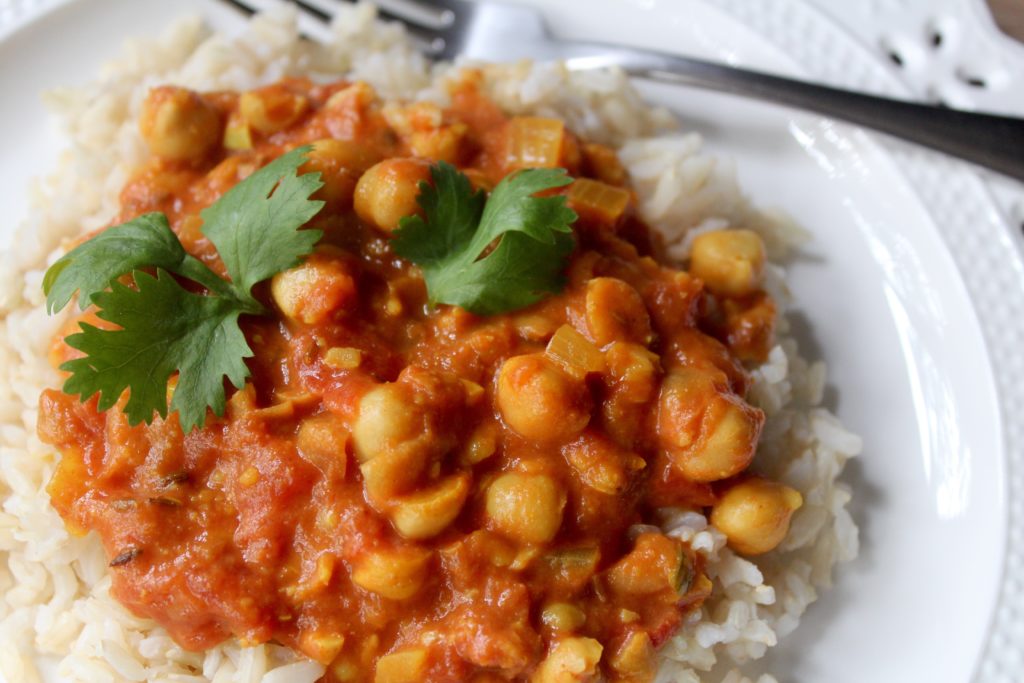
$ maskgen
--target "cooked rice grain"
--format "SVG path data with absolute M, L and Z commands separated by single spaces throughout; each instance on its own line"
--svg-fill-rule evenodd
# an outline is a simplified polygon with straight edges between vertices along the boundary
M 10 681 L 40 681 L 37 661 L 48 658 L 61 681 L 213 681 L 217 683 L 312 683 L 324 669 L 275 644 L 244 648 L 232 640 L 204 653 L 185 652 L 152 622 L 134 617 L 110 597 L 106 561 L 97 537 L 71 538 L 44 493 L 57 456 L 34 436 L 39 391 L 59 381 L 43 353 L 65 316 L 46 316 L 40 286 L 45 261 L 57 258 L 66 239 L 106 224 L 116 212 L 118 191 L 147 153 L 134 125 L 147 88 L 168 82 L 200 90 L 249 88 L 292 75 L 356 78 L 370 82 L 385 98 L 446 99 L 445 85 L 456 69 L 429 64 L 410 47 L 400 26 L 375 23 L 375 9 L 363 3 L 341 12 L 333 27 L 334 42 L 320 47 L 298 40 L 294 15 L 284 8 L 256 17 L 237 38 L 211 35 L 197 19 L 174 25 L 159 41 L 129 42 L 120 60 L 105 67 L 99 79 L 86 88 L 49 93 L 46 100 L 62 117 L 70 142 L 58 172 L 33 187 L 34 214 L 18 231 L 15 250 L 0 260 L 0 492 L 0 555 L 0 672 Z M 779 342 L 766 363 L 755 371 L 751 399 L 769 415 L 755 468 L 801 491 L 806 504 L 795 514 L 790 534 L 778 550 L 752 562 L 727 549 L 724 536 L 697 513 L 666 511 L 662 526 L 707 557 L 716 593 L 665 648 L 659 682 L 773 683 L 769 674 L 750 681 L 736 667 L 758 657 L 797 627 L 801 614 L 830 581 L 834 565 L 857 555 L 857 530 L 846 509 L 851 493 L 836 481 L 847 459 L 859 453 L 861 442 L 820 405 L 825 381 L 824 365 L 803 360 L 781 317 Z M 666 111 L 647 107 L 620 72 L 572 73 L 560 66 L 519 64 L 487 68 L 487 93 L 508 111 L 558 115 L 584 137 L 616 146 L 636 185 L 645 218 L 665 235 L 673 258 L 685 259 L 693 234 L 709 229 L 740 225 L 760 231 L 774 260 L 808 237 L 789 218 L 753 208 L 741 193 L 729 164 L 702 154 L 698 135 L 671 133 L 675 123 Z M 787 298 L 781 268 L 771 267 L 767 287 L 783 308 Z

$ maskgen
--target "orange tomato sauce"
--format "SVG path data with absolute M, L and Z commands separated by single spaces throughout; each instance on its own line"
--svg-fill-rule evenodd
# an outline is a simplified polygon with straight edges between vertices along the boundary
M 327 666 L 326 681 L 588 680 L 651 681 L 658 651 L 711 591 L 703 562 L 686 544 L 657 530 L 662 507 L 707 510 L 748 467 L 764 417 L 744 400 L 748 378 L 742 362 L 764 358 L 771 342 L 772 303 L 760 289 L 737 297 L 711 294 L 700 279 L 662 259 L 658 237 L 638 218 L 627 176 L 612 150 L 580 140 L 556 120 L 507 116 L 483 96 L 472 72 L 453 87 L 451 106 L 383 104 L 366 84 L 289 80 L 250 94 L 153 91 L 143 135 L 162 135 L 159 104 L 171 96 L 202 111 L 211 139 L 183 148 L 168 137 L 151 143 L 158 151 L 122 190 L 120 222 L 150 211 L 164 211 L 187 250 L 223 274 L 216 252 L 201 231 L 200 211 L 245 176 L 295 145 L 318 143 L 306 169 L 323 173 L 325 209 L 310 223 L 325 235 L 315 254 L 297 270 L 255 290 L 275 315 L 241 319 L 254 354 L 248 385 L 231 395 L 224 417 L 209 416 L 204 428 L 184 435 L 175 416 L 132 427 L 118 408 L 98 413 L 95 402 L 48 389 L 41 397 L 39 435 L 63 454 L 49 489 L 53 504 L 74 533 L 98 532 L 110 559 L 113 595 L 135 614 L 156 620 L 185 648 L 202 650 L 235 635 L 246 645 L 276 640 Z M 483 318 L 450 306 L 429 307 L 421 274 L 389 250 L 388 228 L 365 221 L 352 199 L 367 168 L 393 157 L 449 160 L 485 190 L 524 165 L 559 165 L 578 181 L 562 191 L 579 216 L 565 290 L 527 309 Z M 73 357 L 60 336 L 54 341 L 54 362 Z

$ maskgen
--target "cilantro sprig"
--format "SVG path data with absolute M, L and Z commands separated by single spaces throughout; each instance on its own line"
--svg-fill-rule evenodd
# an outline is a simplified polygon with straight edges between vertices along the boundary
M 297 174 L 310 147 L 290 151 L 240 182 L 200 214 L 204 222 L 202 231 L 215 247 L 231 280 L 225 280 L 186 252 L 162 213 L 150 213 L 106 230 L 63 256 L 45 274 L 43 285 L 50 313 L 63 309 L 77 290 L 81 310 L 95 304 L 98 317 L 118 328 L 104 329 L 82 322 L 80 332 L 66 337 L 65 342 L 85 355 L 62 364 L 61 369 L 71 373 L 63 387 L 66 393 L 79 395 L 85 400 L 99 393 L 98 408 L 101 412 L 113 406 L 127 388 L 129 395 L 124 411 L 130 423 L 151 422 L 155 414 L 168 417 L 167 385 L 172 374 L 179 373 L 169 408 L 179 413 L 182 428 L 187 432 L 204 425 L 208 409 L 223 416 L 226 401 L 224 378 L 240 389 L 250 374 L 244 360 L 254 355 L 237 323 L 240 315 L 265 313 L 263 305 L 251 294 L 253 285 L 295 265 L 311 252 L 322 234 L 317 230 L 301 229 L 324 205 L 310 196 L 323 185 L 318 174 Z M 174 275 L 205 288 L 205 294 L 188 291 Z M 117 281 L 128 274 L 134 287 Z
M 423 273 L 430 302 L 456 305 L 481 315 L 495 314 L 528 306 L 564 287 L 564 264 L 574 247 L 571 225 L 577 217 L 561 195 L 537 197 L 538 193 L 567 185 L 573 181 L 563 169 L 526 169 L 502 179 L 488 197 L 481 191 L 474 191 L 467 177 L 445 161 L 430 168 L 433 184 L 421 183 L 418 200 L 426 218 L 414 216 L 403 218 L 390 243 L 395 253 L 419 265 Z
M 84 354 L 61 365 L 69 374 L 63 390 L 86 400 L 97 394 L 100 412 L 113 407 L 127 389 L 129 393 L 123 410 L 132 425 L 177 412 L 185 432 L 204 426 L 209 411 L 222 416 L 226 405 L 225 379 L 239 389 L 251 374 L 244 360 L 254 355 L 238 323 L 241 315 L 267 313 L 251 291 L 256 284 L 298 264 L 319 242 L 321 231 L 302 228 L 324 205 L 310 196 L 323 185 L 318 174 L 298 174 L 309 146 L 289 152 L 246 178 L 201 212 L 204 234 L 216 248 L 229 278 L 221 278 L 200 260 L 187 253 L 162 213 L 150 213 L 106 230 L 66 254 L 47 270 L 43 283 L 49 313 L 65 309 L 77 291 L 81 310 L 95 305 L 98 318 L 111 324 L 110 330 L 80 321 L 80 332 L 67 336 L 65 343 Z M 474 190 L 466 176 L 444 162 L 430 168 L 433 184 L 421 183 L 418 199 L 426 217 L 404 217 L 391 242 L 395 253 L 421 266 L 431 302 L 457 305 L 479 314 L 494 314 L 527 306 L 564 287 L 564 265 L 574 246 L 571 225 L 577 218 L 562 196 L 535 196 L 572 182 L 562 169 L 526 169 L 504 179 L 489 196 Z M 168 382 L 176 372 L 178 379 L 169 403 Z

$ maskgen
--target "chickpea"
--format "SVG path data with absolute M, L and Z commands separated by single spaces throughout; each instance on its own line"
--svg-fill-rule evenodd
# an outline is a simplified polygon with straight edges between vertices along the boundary
M 658 401 L 658 412 L 657 431 L 662 447 L 668 450 L 681 451 L 691 447 L 699 437 L 702 413 L 706 406 L 715 400 L 720 390 L 715 384 L 714 376 L 698 369 L 684 367 L 671 370 L 662 380 Z
M 745 469 L 753 458 L 764 419 L 763 412 L 751 406 L 727 389 L 719 387 L 715 375 L 693 368 L 680 368 L 672 371 L 664 379 L 659 397 L 658 416 L 658 436 L 662 446 L 666 449 L 678 469 L 690 480 L 700 482 L 712 482 L 734 476 Z
M 195 92 L 180 88 L 167 86 L 151 89 L 143 105 L 139 126 L 141 135 L 153 153 L 159 156 L 176 161 L 187 161 L 201 158 L 220 141 L 222 121 L 217 111 Z
M 765 259 L 765 246 L 759 235 L 749 229 L 711 231 L 700 235 L 694 240 L 691 251 L 691 261 L 689 271 L 704 282 L 709 291 L 720 296 L 738 297 L 747 295 L 756 291 L 760 285 Z
M 358 404 L 352 427 L 352 436 L 355 455 L 360 464 L 367 499 L 378 511 L 387 514 L 395 502 L 393 497 L 411 492 L 432 464 L 439 465 L 437 458 L 455 447 L 452 417 L 465 405 L 466 388 L 452 373 L 440 373 L 409 365 L 395 382 L 378 385 L 363 395 Z M 439 470 L 432 468 L 429 475 L 436 478 Z
M 316 325 L 328 321 L 335 312 L 354 302 L 356 297 L 355 282 L 344 263 L 321 253 L 315 253 L 298 266 L 276 274 L 271 281 L 271 293 L 276 304 L 289 320 L 307 325 Z
M 355 211 L 361 219 L 386 233 L 394 231 L 398 226 L 401 218 L 420 213 L 420 208 L 417 199 L 419 192 L 419 183 L 430 181 L 430 162 L 422 159 L 408 158 L 395 158 L 382 161 L 369 168 L 359 179 L 355 187 L 354 204 Z
M 749 382 L 749 378 L 741 363 L 723 343 L 695 328 L 683 328 L 678 330 L 667 340 L 661 360 L 668 369 L 683 367 L 704 371 L 710 374 L 721 373 L 725 378 L 731 390 L 741 396 L 745 395 Z
M 608 437 L 597 431 L 587 430 L 575 440 L 565 445 L 562 449 L 563 456 L 580 482 L 593 489 L 611 495 L 621 494 L 629 484 L 632 472 L 643 468 L 645 464 L 641 458 L 623 449 Z
M 415 546 L 403 546 L 397 548 L 372 551 L 367 553 L 355 564 L 352 574 L 352 581 L 361 587 L 391 600 L 405 600 L 415 595 L 419 591 L 427 576 L 428 564 L 433 554 L 429 551 Z
M 302 116 L 308 108 L 308 98 L 291 91 L 283 85 L 275 84 L 256 90 L 243 93 L 239 99 L 239 111 L 242 117 L 252 128 L 261 133 L 269 135 L 288 128 Z
M 403 537 L 411 539 L 423 539 L 435 536 L 445 529 L 459 514 L 468 496 L 470 488 L 470 475 L 464 472 L 443 479 L 427 489 L 396 500 L 390 515 L 393 525 Z
M 488 526 L 512 540 L 527 544 L 541 544 L 549 542 L 557 533 L 561 525 L 563 511 L 566 501 L 565 491 L 555 480 L 545 474 L 525 474 L 513 472 L 503 474 L 494 480 L 485 491 L 485 509 Z
M 615 341 L 635 341 L 644 344 L 650 343 L 652 336 L 650 320 L 645 305 L 638 292 L 630 285 L 619 279 L 607 277 L 597 277 L 587 283 L 585 299 L 585 312 L 587 328 L 594 341 L 599 345 L 603 346 Z
M 450 163 L 455 163 L 460 155 L 464 140 L 469 130 L 467 125 L 463 123 L 455 123 L 431 130 L 414 132 L 409 139 L 409 144 L 412 151 L 416 156 L 437 161 L 446 161 Z
M 741 300 L 726 300 L 722 302 L 722 312 L 724 316 L 724 329 L 729 348 L 736 357 L 743 361 L 760 363 L 765 361 L 774 343 L 774 329 L 777 309 L 774 302 L 770 296 L 763 292 Z
M 393 449 L 403 442 L 410 441 L 422 434 L 424 427 L 423 417 L 413 404 L 410 388 L 405 384 L 396 382 L 378 385 L 363 396 L 359 403 L 358 412 L 352 428 L 352 434 L 356 457 L 361 462 L 369 461 Z
M 754 408 L 735 395 L 723 395 L 709 408 L 705 416 L 701 443 L 691 458 L 687 459 L 683 469 L 689 478 L 696 481 L 714 481 L 734 476 L 748 467 L 754 456 L 764 419 L 764 412 Z
M 758 477 L 750 477 L 732 485 L 712 507 L 710 521 L 726 535 L 730 546 L 735 550 L 746 555 L 757 555 L 771 551 L 780 544 L 788 532 L 791 518 L 794 512 L 802 506 L 803 500 L 801 494 L 788 486 Z
M 590 398 L 583 379 L 570 376 L 543 354 L 528 354 L 512 357 L 504 362 L 499 372 L 497 383 L 497 404 L 504 420 L 512 429 L 525 438 L 540 441 L 563 441 L 571 439 L 582 431 L 590 419 Z
M 385 512 L 390 506 L 393 497 L 414 489 L 436 449 L 445 445 L 430 425 L 431 420 L 427 408 L 417 403 L 415 391 L 407 382 L 400 382 L 379 385 L 367 392 L 359 402 L 358 411 L 352 427 L 352 436 L 355 455 L 359 463 L 367 498 L 379 512 Z
M 328 99 L 325 105 L 326 109 L 342 112 L 348 111 L 361 112 L 368 108 L 375 101 L 377 94 L 373 87 L 364 81 L 357 81 L 332 94 Z
M 391 450 L 359 465 L 367 500 L 379 512 L 385 513 L 392 508 L 394 497 L 407 493 L 415 488 L 419 480 L 427 468 L 430 454 L 429 445 L 423 438 L 401 444 L 401 447 Z
M 558 640 L 530 678 L 530 683 L 574 683 L 593 680 L 598 676 L 598 666 L 603 650 L 602 646 L 596 639 L 580 637 L 571 637 Z
M 609 377 L 614 380 L 615 394 L 624 400 L 634 404 L 645 404 L 656 390 L 660 372 L 659 357 L 644 346 L 627 342 L 615 342 L 610 345 L 605 354 Z
M 368 147 L 355 142 L 328 138 L 314 142 L 304 165 L 300 169 L 302 173 L 319 172 L 324 185 L 315 193 L 314 198 L 324 200 L 331 211 L 343 211 L 351 208 L 356 184 L 360 175 L 377 161 L 378 155 Z

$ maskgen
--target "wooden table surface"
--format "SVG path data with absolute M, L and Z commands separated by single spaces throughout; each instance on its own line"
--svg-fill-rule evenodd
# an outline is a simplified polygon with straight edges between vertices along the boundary
M 1004 32 L 1019 40 L 1024 41 L 1024 0 L 987 0 L 996 22 Z

